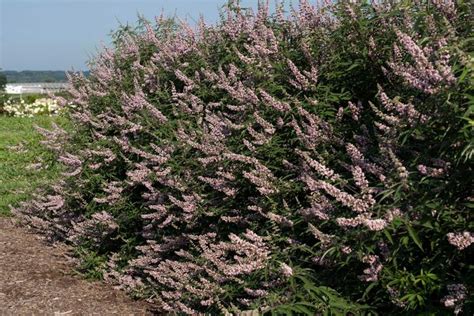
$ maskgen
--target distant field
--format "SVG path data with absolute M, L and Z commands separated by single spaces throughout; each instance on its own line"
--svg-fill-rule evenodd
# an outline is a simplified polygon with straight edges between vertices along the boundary
M 47 165 L 48 161 L 52 160 L 51 154 L 44 150 L 40 143 L 41 137 L 36 131 L 33 126 L 50 127 L 53 120 L 59 125 L 65 126 L 67 122 L 64 118 L 41 116 L 30 118 L 21 118 L 0 116 L 0 216 L 4 216 L 10 214 L 9 205 L 15 205 L 19 202 L 28 198 L 35 189 L 47 183 L 58 176 L 59 172 L 58 166 L 54 165 L 50 168 L 35 170 L 34 165 L 40 163 Z

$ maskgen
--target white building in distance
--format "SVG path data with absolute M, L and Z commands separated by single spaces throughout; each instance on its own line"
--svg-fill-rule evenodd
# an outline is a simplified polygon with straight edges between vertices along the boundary
M 69 85 L 68 83 L 7 83 L 4 91 L 8 94 L 33 94 L 31 93 L 43 94 L 59 92 L 67 89 Z

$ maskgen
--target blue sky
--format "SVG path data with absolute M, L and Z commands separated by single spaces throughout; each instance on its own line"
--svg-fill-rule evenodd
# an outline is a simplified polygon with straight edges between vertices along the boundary
M 0 0 L 0 67 L 4 70 L 69 70 L 73 68 L 77 70 L 86 70 L 86 62 L 97 50 L 101 42 L 108 43 L 110 32 L 118 26 L 120 22 L 134 24 L 137 19 L 137 13 L 143 14 L 147 18 L 151 19 L 163 10 L 168 15 L 176 14 L 191 21 L 198 18 L 201 12 L 208 22 L 215 22 L 218 17 L 220 7 L 225 4 L 227 0 Z M 258 0 L 241 0 L 242 5 L 246 7 L 257 7 Z

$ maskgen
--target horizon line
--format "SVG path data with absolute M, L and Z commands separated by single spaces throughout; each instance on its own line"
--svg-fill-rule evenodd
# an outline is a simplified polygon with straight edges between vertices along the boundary
M 16 72 L 31 71 L 48 71 L 65 72 L 75 71 L 74 72 L 80 71 L 84 72 L 85 71 L 90 71 L 90 69 L 72 70 L 54 69 L 35 70 L 31 69 L 17 70 L 11 69 L 2 69 L 0 72 L 5 72 L 12 71 Z

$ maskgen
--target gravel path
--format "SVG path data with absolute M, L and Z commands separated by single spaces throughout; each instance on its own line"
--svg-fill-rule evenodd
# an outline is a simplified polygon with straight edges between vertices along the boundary
M 42 238 L 12 224 L 12 219 L 0 217 L 0 316 L 39 315 L 105 315 L 151 315 L 147 310 L 147 305 L 141 302 L 133 301 L 123 293 L 99 282 L 89 282 L 73 274 L 71 265 L 66 258 L 67 247 L 52 247 L 43 242 Z

